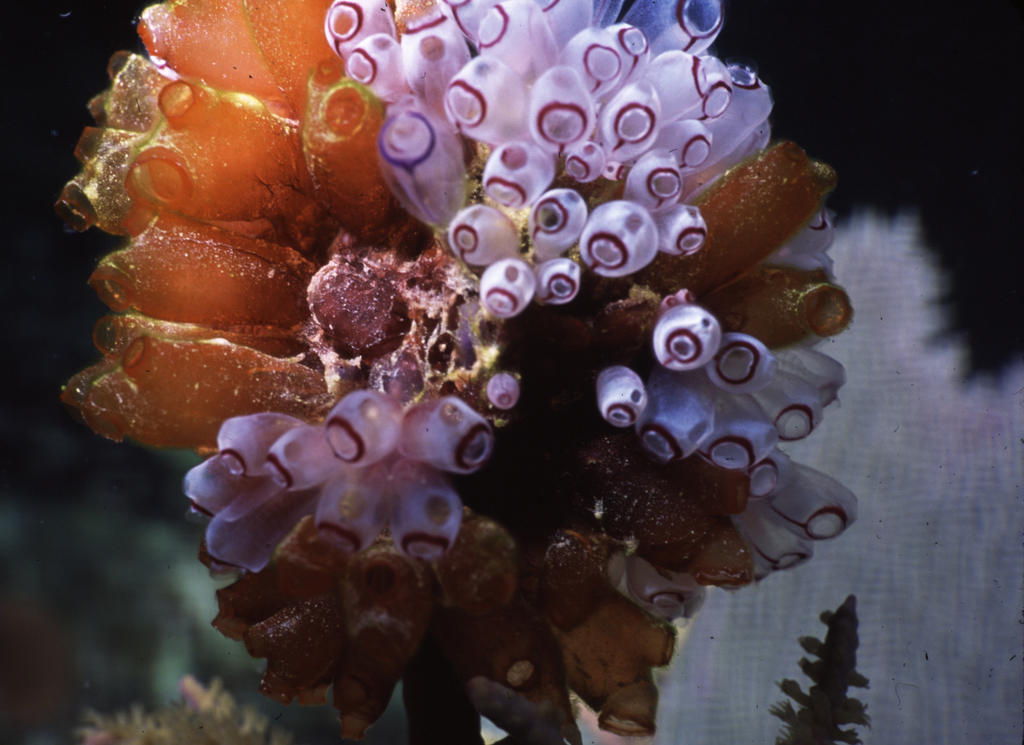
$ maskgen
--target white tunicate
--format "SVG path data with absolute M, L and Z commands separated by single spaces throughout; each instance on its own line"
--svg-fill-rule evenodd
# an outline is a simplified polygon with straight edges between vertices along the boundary
M 794 375 L 809 383 L 817 389 L 822 407 L 827 406 L 837 399 L 839 389 L 845 384 L 846 378 L 845 369 L 841 363 L 817 349 L 805 347 L 795 347 L 779 352 L 778 357 L 779 369 L 786 373 Z
M 625 198 L 642 205 L 653 214 L 670 209 L 676 204 L 682 191 L 682 179 L 674 158 L 668 150 L 651 150 L 640 157 L 627 174 L 624 192 Z
M 415 558 L 431 561 L 439 558 L 455 541 L 462 521 L 462 502 L 443 474 L 422 464 L 403 460 L 394 466 L 391 478 L 393 499 L 389 527 L 395 546 L 404 553 Z
M 381 171 L 392 192 L 411 214 L 427 224 L 439 227 L 446 225 L 465 202 L 466 177 L 461 140 L 448 126 L 415 109 L 400 108 L 385 120 L 378 136 L 378 147 L 381 158 Z
M 614 37 L 606 29 L 591 27 L 580 31 L 568 42 L 559 55 L 559 63 L 573 68 L 583 78 L 587 90 L 596 101 L 601 100 L 619 87 L 627 69 L 622 53 Z
M 502 60 L 524 78 L 529 83 L 556 62 L 558 50 L 554 36 L 540 6 L 532 0 L 505 0 L 489 9 L 483 16 L 477 30 L 478 47 L 481 55 L 492 56 Z
M 625 427 L 634 425 L 647 406 L 647 393 L 643 382 L 637 373 L 625 366 L 618 365 L 605 368 L 599 373 L 596 382 L 597 405 L 602 417 L 609 423 L 617 427 Z
M 388 103 L 392 103 L 409 92 L 401 62 L 401 47 L 392 36 L 385 34 L 375 34 L 362 40 L 349 55 L 346 62 L 346 73 L 349 77 L 370 88 L 377 97 Z
M 554 177 L 555 171 L 554 156 L 533 143 L 527 142 L 510 142 L 502 145 L 493 151 L 489 156 L 483 172 L 482 182 L 485 192 L 493 199 L 501 205 L 512 208 L 524 207 L 531 204 L 547 189 Z
M 607 31 L 611 34 L 616 43 L 624 64 L 624 70 L 619 84 L 625 84 L 645 74 L 652 54 L 649 40 L 642 30 L 628 23 L 618 23 L 607 27 Z
M 387 395 L 371 390 L 356 390 L 343 397 L 330 411 L 325 422 L 326 439 L 335 457 L 346 463 L 365 466 L 378 462 L 393 452 L 397 445 L 401 427 L 402 411 L 397 401 Z
M 822 416 L 821 394 L 814 385 L 795 375 L 778 370 L 770 382 L 763 388 L 752 394 L 774 423 L 778 430 L 780 439 L 784 441 L 798 440 L 807 437 L 820 421 Z
M 445 396 L 438 399 L 418 404 L 407 410 L 403 419 L 399 450 L 406 458 L 426 462 L 442 470 L 457 473 L 470 473 L 481 467 L 491 455 L 494 443 L 494 435 L 486 419 L 456 396 Z
M 755 576 L 759 579 L 774 571 L 792 568 L 805 562 L 813 556 L 814 550 L 811 541 L 800 537 L 789 528 L 786 520 L 772 510 L 767 500 L 757 500 L 748 503 L 746 510 L 741 514 L 732 517 L 734 525 L 746 541 L 752 546 L 755 566 Z
M 290 489 L 307 489 L 321 483 L 340 467 L 341 463 L 335 456 L 327 441 L 325 429 L 318 425 L 304 424 L 286 432 L 270 447 L 267 458 L 273 467 L 271 471 L 274 477 L 280 479 L 282 485 Z
M 717 351 L 721 340 L 721 327 L 715 316 L 702 307 L 694 303 L 679 303 L 664 311 L 655 324 L 652 339 L 654 353 L 660 364 L 668 369 L 678 371 L 694 370 L 702 367 L 713 358 Z
M 241 463 L 235 455 L 218 453 L 192 468 L 185 474 L 183 490 L 196 512 L 208 516 L 215 515 L 236 498 L 244 494 L 251 488 L 253 476 L 247 476 L 243 473 Z
M 666 149 L 672 154 L 681 173 L 687 174 L 694 172 L 706 162 L 710 154 L 714 135 L 704 123 L 694 119 L 683 119 L 661 124 L 657 138 L 652 145 L 653 149 Z
M 734 393 L 753 393 L 765 387 L 774 377 L 778 364 L 776 358 L 761 341 L 749 335 L 737 332 L 723 333 L 719 348 L 712 362 L 704 368 L 711 382 L 724 390 Z
M 522 313 L 532 300 L 536 290 L 536 279 L 530 266 L 518 258 L 500 259 L 486 268 L 480 279 L 480 292 L 481 302 L 488 312 L 500 318 L 510 318 Z
M 719 467 L 734 470 L 745 470 L 766 457 L 774 450 L 778 440 L 778 433 L 773 423 L 752 397 L 742 394 L 734 395 L 715 388 L 715 424 L 712 432 L 700 450 L 706 458 Z
M 645 78 L 654 86 L 662 103 L 662 115 L 665 122 L 677 120 L 685 114 L 702 115 L 700 108 L 704 99 L 702 92 L 706 87 L 706 70 L 701 63 L 702 58 L 679 50 L 673 50 L 659 54 L 650 61 L 645 73 Z
M 222 423 L 217 436 L 217 447 L 222 455 L 230 455 L 236 458 L 241 467 L 241 471 L 251 476 L 262 474 L 269 448 L 284 433 L 305 423 L 302 420 L 288 415 L 270 412 L 228 418 Z
M 800 537 L 818 540 L 834 538 L 842 532 L 856 519 L 857 499 L 851 491 L 830 476 L 802 464 L 792 463 L 783 480 L 772 493 L 769 503 L 772 510 L 787 521 L 787 526 Z
M 827 252 L 832 243 L 834 235 L 834 213 L 823 207 L 818 215 L 806 226 L 787 241 L 768 258 L 768 262 L 775 265 L 789 266 L 808 271 L 823 269 L 831 279 L 833 275 L 832 261 Z
M 657 253 L 657 228 L 649 212 L 640 205 L 624 200 L 613 200 L 600 205 L 590 214 L 580 238 L 580 255 L 587 267 L 599 275 L 613 277 L 627 276 L 641 269 L 651 262 Z
M 324 539 L 343 551 L 351 553 L 364 549 L 370 545 L 388 522 L 391 507 L 387 468 L 379 467 L 360 469 L 347 469 L 338 472 L 324 484 L 320 492 L 314 519 L 317 530 Z
M 676 373 L 660 367 L 654 370 L 646 385 L 648 402 L 636 425 L 636 430 L 643 446 L 658 461 L 664 463 L 685 458 L 697 451 L 711 433 L 715 419 L 715 402 L 695 373 Z
M 447 230 L 447 241 L 453 252 L 471 266 L 487 266 L 501 259 L 514 257 L 518 254 L 519 242 L 519 233 L 515 226 L 505 214 L 495 208 L 481 204 L 474 204 L 461 210 L 453 219 Z
M 588 213 L 585 201 L 574 189 L 559 188 L 545 192 L 534 204 L 529 215 L 528 224 L 529 233 L 537 259 L 543 261 L 560 256 L 578 240 L 586 223 Z
M 670 620 L 677 618 L 693 618 L 703 603 L 705 591 L 690 574 L 682 572 L 660 571 L 641 557 L 634 555 L 625 559 L 625 573 L 627 588 L 634 599 L 644 608 L 654 615 Z
M 400 39 L 403 68 L 408 86 L 430 111 L 440 116 L 444 116 L 444 97 L 450 81 L 470 59 L 470 53 L 464 37 L 454 22 L 438 9 L 434 10 L 440 19 L 436 22 L 426 22 L 414 28 L 407 27 Z
M 528 117 L 530 133 L 537 144 L 554 152 L 561 152 L 567 147 L 584 140 L 594 127 L 594 103 L 578 73 L 571 66 L 557 65 L 542 73 L 534 83 L 529 94 Z
M 513 408 L 518 401 L 520 393 L 520 385 L 518 380 L 513 374 L 502 372 L 489 377 L 485 391 L 489 402 L 497 408 L 504 410 Z
M 527 100 L 526 88 L 520 76 L 500 59 L 488 56 L 477 56 L 466 65 L 450 80 L 445 97 L 445 109 L 449 121 L 462 132 L 480 141 L 495 145 L 511 140 L 525 140 L 528 131 L 526 122 Z
M 723 26 L 723 0 L 668 0 L 664 2 L 636 2 L 626 13 L 623 20 L 642 29 L 649 37 L 653 51 L 657 53 L 674 49 L 681 49 L 695 55 L 711 45 Z
M 254 572 L 262 570 L 269 562 L 277 546 L 303 517 L 314 512 L 318 494 L 316 490 L 285 490 L 271 477 L 252 479 L 251 489 L 215 515 L 206 528 L 205 539 L 207 550 L 216 560 Z
M 579 183 L 590 183 L 602 175 L 606 162 L 606 155 L 604 150 L 599 144 L 589 140 L 585 140 L 566 149 L 565 156 L 565 172 Z
M 443 0 L 449 7 L 452 18 L 466 37 L 475 44 L 477 43 L 477 30 L 484 15 L 493 7 L 498 4 L 499 0 Z
M 791 460 L 787 454 L 776 448 L 766 457 L 748 469 L 750 480 L 750 498 L 757 499 L 766 497 L 773 493 L 779 484 L 783 483 L 791 465 Z
M 579 265 L 571 259 L 564 257 L 559 257 L 542 262 L 534 268 L 537 286 L 536 299 L 543 304 L 558 305 L 567 303 L 574 299 L 579 292 L 581 279 L 581 271 Z
M 658 232 L 658 250 L 671 255 L 686 256 L 691 255 L 702 249 L 707 239 L 707 225 L 697 206 L 685 204 L 672 204 L 668 210 L 655 214 L 654 217 Z
M 651 147 L 656 138 L 661 120 L 661 103 L 653 87 L 642 78 L 624 86 L 602 107 L 599 117 L 599 131 L 601 140 L 606 150 L 608 160 L 622 162 L 638 157 Z
M 324 17 L 324 31 L 328 44 L 338 56 L 344 58 L 366 38 L 375 34 L 383 33 L 394 39 L 397 35 L 392 13 L 385 0 L 334 0 Z
M 546 0 L 541 5 L 545 17 L 554 37 L 557 48 L 562 49 L 575 34 L 591 26 L 592 13 L 594 9 L 592 0 Z
M 730 168 L 765 148 L 771 137 L 770 124 L 766 120 L 733 149 L 723 155 L 715 155 L 710 150 L 699 170 L 684 170 L 684 201 L 693 201 L 695 197 L 715 181 Z M 713 147 L 714 137 L 711 141 Z
M 750 138 L 767 119 L 772 109 L 772 98 L 769 90 L 752 71 L 744 67 L 734 65 L 727 68 L 732 80 L 731 102 L 721 115 L 709 120 L 707 124 L 713 135 L 713 144 L 704 165 L 709 165 L 717 162 L 747 142 Z
M 731 104 L 733 93 L 732 79 L 728 67 L 718 58 L 712 56 L 700 57 L 702 75 L 696 78 L 700 84 L 700 91 L 702 96 L 701 110 L 705 119 L 713 119 L 722 115 Z

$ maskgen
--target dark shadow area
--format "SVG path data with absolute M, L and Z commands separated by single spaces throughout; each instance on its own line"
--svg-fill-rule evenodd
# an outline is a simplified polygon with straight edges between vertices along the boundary
M 840 184 L 828 201 L 841 221 L 856 207 L 872 206 L 889 213 L 908 208 L 920 213 L 929 249 L 935 251 L 950 281 L 947 302 L 953 332 L 969 344 L 972 373 L 994 373 L 1024 353 L 1024 334 L 1018 321 L 1024 314 L 1024 296 L 1020 289 L 1019 230 L 1014 227 L 1024 173 L 1020 133 L 1024 85 L 1016 72 L 1024 42 L 1024 25 L 1019 4 L 1005 0 L 986 0 L 970 5 L 920 0 L 820 4 L 803 0 L 733 2 L 717 47 L 722 58 L 753 59 L 774 92 L 773 135 L 796 141 L 812 155 L 836 167 Z

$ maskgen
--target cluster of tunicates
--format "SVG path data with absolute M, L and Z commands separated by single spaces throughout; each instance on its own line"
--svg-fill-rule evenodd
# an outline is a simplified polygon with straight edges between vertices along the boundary
M 368 548 L 386 525 L 397 548 L 410 556 L 430 560 L 437 558 L 453 544 L 462 520 L 462 502 L 445 473 L 466 474 L 476 470 L 490 457 L 494 437 L 489 423 L 462 400 L 451 395 L 403 409 L 393 398 L 370 390 L 356 390 L 340 400 L 322 424 L 309 424 L 285 414 L 262 413 L 226 419 L 217 438 L 218 453 L 187 472 L 184 488 L 195 512 L 211 518 L 206 533 L 207 550 L 213 558 L 227 565 L 259 572 L 269 561 L 276 546 L 305 515 L 315 515 L 315 527 L 322 537 L 348 553 Z
M 494 318 L 512 318 L 533 302 L 558 305 L 572 302 L 581 288 L 581 267 L 607 278 L 627 277 L 646 267 L 658 254 L 689 255 L 702 250 L 708 230 L 694 198 L 723 172 L 768 144 L 771 95 L 754 71 L 742 65 L 727 65 L 708 52 L 722 24 L 722 4 L 716 0 L 635 5 L 616 23 L 622 4 L 561 0 L 543 6 L 530 0 L 451 0 L 398 14 L 398 26 L 382 0 L 335 0 L 324 23 L 327 37 L 351 77 L 370 87 L 389 107 L 378 141 L 384 175 L 406 210 L 445 234 L 449 248 L 479 275 L 480 304 Z M 659 463 L 699 456 L 724 469 L 743 469 L 751 475 L 753 502 L 735 523 L 755 549 L 758 574 L 796 564 L 813 552 L 807 539 L 835 536 L 854 518 L 855 498 L 821 473 L 813 480 L 823 490 L 800 498 L 809 468 L 786 469 L 778 444 L 808 436 L 845 378 L 841 364 L 807 346 L 774 354 L 751 334 L 723 332 L 719 320 L 684 287 L 663 299 L 650 341 L 657 365 L 645 383 L 635 371 L 620 365 L 605 368 L 597 378 L 598 407 L 609 424 L 635 427 L 644 447 Z M 826 210 L 775 253 L 773 263 L 830 273 L 831 220 Z M 486 157 L 478 175 L 468 173 L 463 137 L 478 143 Z M 833 515 L 828 531 L 807 529 L 823 514 Z M 631 594 L 643 601 L 642 582 L 632 582 Z M 595 182 L 618 187 L 595 191 Z
M 725 169 L 768 143 L 771 94 L 749 67 L 725 64 L 706 52 L 722 25 L 722 7 L 718 0 L 636 5 L 617 23 L 622 3 L 597 4 L 562 0 L 544 5 L 528 0 L 446 0 L 399 16 L 397 27 L 383 0 L 336 0 L 324 23 L 329 44 L 346 62 L 347 75 L 371 88 L 389 107 L 378 141 L 384 175 L 408 212 L 445 233 L 450 250 L 480 273 L 481 303 L 491 315 L 505 319 L 521 313 L 531 301 L 556 305 L 570 302 L 579 291 L 581 265 L 604 277 L 623 277 L 642 269 L 660 252 L 690 255 L 702 248 L 707 230 L 698 208 L 687 202 Z M 482 145 L 486 156 L 479 179 L 480 193 L 470 194 L 462 135 Z M 588 206 L 588 197 L 600 178 L 622 182 L 621 194 Z
M 746 471 L 750 480 L 750 506 L 733 521 L 755 550 L 755 565 L 761 577 L 771 571 L 795 566 L 814 554 L 810 541 L 837 537 L 856 516 L 856 500 L 852 493 L 833 479 L 806 466 L 793 463 L 778 444 L 806 438 L 821 421 L 824 409 L 835 400 L 846 376 L 842 365 L 816 348 L 799 346 L 773 352 L 752 335 L 721 332 L 716 319 L 684 292 L 665 300 L 653 334 L 653 352 L 659 363 L 645 382 L 635 370 L 619 365 L 603 368 L 596 381 L 597 405 L 604 419 L 615 427 L 634 427 L 643 447 L 656 461 L 667 463 L 693 456 L 702 458 L 720 468 Z

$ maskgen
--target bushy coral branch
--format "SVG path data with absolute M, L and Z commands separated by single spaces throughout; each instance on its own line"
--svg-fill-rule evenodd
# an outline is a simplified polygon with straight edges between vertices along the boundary
M 183 701 L 148 714 L 138 704 L 129 711 L 107 716 L 93 711 L 85 713 L 83 726 L 76 732 L 78 745 L 292 745 L 291 735 L 270 726 L 267 719 L 248 707 L 239 708 L 233 698 L 225 691 L 219 680 L 214 680 L 207 688 L 190 676 L 186 676 L 180 683 Z
M 780 689 L 801 707 L 796 710 L 788 700 L 779 702 L 771 708 L 771 713 L 784 721 L 787 726 L 776 740 L 776 745 L 828 745 L 839 742 L 854 745 L 862 742 L 854 728 L 840 729 L 840 725 L 853 724 L 869 726 L 865 703 L 847 696 L 848 686 L 868 688 L 868 679 L 856 671 L 856 650 L 859 642 L 857 632 L 856 598 L 851 594 L 835 612 L 824 611 L 820 620 L 829 627 L 824 642 L 812 637 L 801 637 L 799 641 L 804 650 L 818 659 L 812 660 L 804 656 L 800 661 L 801 670 L 815 683 L 806 694 L 796 680 L 786 679 L 779 683 Z

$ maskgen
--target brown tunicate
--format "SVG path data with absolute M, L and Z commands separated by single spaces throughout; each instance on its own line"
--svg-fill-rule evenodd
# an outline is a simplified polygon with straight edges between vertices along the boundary
M 436 564 L 435 573 L 446 601 L 473 614 L 487 613 L 509 602 L 517 586 L 517 562 L 515 541 L 507 531 L 494 521 L 467 510 L 455 542 Z
M 641 554 L 648 547 L 672 544 L 685 551 L 695 551 L 719 520 L 699 499 L 692 495 L 680 484 L 679 473 L 689 466 L 685 461 L 676 468 L 667 468 L 650 460 L 639 447 L 632 432 L 601 435 L 584 444 L 577 452 L 578 468 L 573 472 L 575 499 L 579 507 L 589 512 L 610 537 L 625 541 L 635 541 Z
M 622 734 L 647 735 L 653 733 L 657 698 L 645 684 L 650 684 L 650 668 L 664 666 L 670 661 L 675 645 L 675 631 L 671 625 L 648 614 L 622 595 L 607 587 L 601 602 L 581 624 L 566 632 L 556 629 L 555 633 L 561 646 L 569 685 L 591 708 L 600 713 L 599 720 L 603 727 Z
M 622 736 L 642 736 L 654 734 L 658 700 L 658 691 L 649 670 L 646 675 L 616 691 L 609 696 L 601 710 L 598 719 L 600 728 Z
M 678 256 L 662 253 L 637 275 L 637 280 L 664 296 L 684 287 L 700 296 L 741 276 L 777 249 L 820 211 L 822 199 L 835 185 L 836 173 L 826 165 L 809 159 L 803 150 L 791 142 L 781 142 L 734 167 L 695 200 L 707 225 L 708 237 L 704 248 L 692 255 Z
M 742 586 L 751 583 L 754 578 L 753 557 L 749 549 L 731 522 L 723 519 L 702 544 L 697 552 L 682 569 L 691 574 L 699 584 L 732 587 Z
M 397 348 L 410 324 L 406 308 L 390 278 L 371 271 L 367 265 L 336 256 L 315 274 L 308 287 L 307 296 L 310 309 L 316 321 L 329 338 L 336 351 L 344 357 L 385 354 Z
M 426 565 L 401 553 L 388 541 L 381 541 L 351 557 L 339 585 L 342 609 L 348 624 L 348 644 L 334 679 L 333 704 L 340 711 L 342 736 L 361 740 L 366 730 L 384 711 L 407 663 L 415 653 L 427 629 L 433 604 L 432 587 Z
M 599 602 L 608 584 L 606 569 L 608 559 L 607 542 L 598 534 L 588 534 L 575 530 L 561 530 L 555 535 L 544 555 L 541 588 L 542 606 L 549 620 L 560 629 L 568 630 L 578 625 L 590 614 Z
M 549 626 L 518 593 L 512 601 L 489 613 L 476 615 L 457 608 L 436 608 L 430 630 L 458 676 L 465 681 L 478 676 L 483 676 L 513 690 L 534 703 L 548 702 L 563 713 L 569 721 L 573 718 L 567 697 L 565 675 L 558 646 Z
M 250 626 L 272 615 L 287 602 L 278 589 L 276 574 L 272 566 L 258 573 L 248 573 L 232 584 L 217 590 L 216 594 L 219 612 L 211 624 L 227 637 L 238 640 L 242 639 L 245 632 Z
M 853 311 L 849 298 L 843 289 L 831 283 L 824 271 L 777 266 L 763 266 L 734 282 L 705 296 L 701 302 L 719 318 L 724 330 L 744 333 L 755 337 L 771 348 L 790 346 L 810 338 L 831 336 L 843 331 L 852 319 Z
M 744 470 L 721 468 L 699 457 L 690 457 L 684 461 L 670 464 L 666 468 L 670 476 L 679 486 L 689 499 L 699 502 L 710 514 L 721 515 L 740 514 L 745 510 L 749 496 L 750 477 Z
M 660 299 L 652 294 L 646 297 L 641 296 L 625 298 L 611 302 L 601 308 L 595 317 L 595 338 L 600 348 L 621 356 L 635 354 L 648 344 L 651 331 L 655 323 Z
M 315 526 L 313 516 L 309 515 L 302 519 L 285 539 L 278 545 L 274 555 L 274 565 L 281 593 L 290 597 L 309 597 L 331 591 L 336 588 L 336 578 L 341 575 L 349 556 L 320 535 Z
M 297 601 L 249 628 L 244 635 L 245 646 L 252 656 L 267 658 L 267 667 L 260 685 L 261 693 L 286 705 L 297 697 L 304 704 L 323 704 L 326 700 L 326 690 L 331 680 L 336 661 L 343 648 L 345 640 L 345 626 L 335 593 L 327 593 L 319 596 Z

